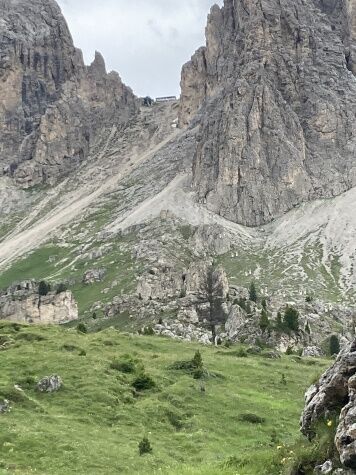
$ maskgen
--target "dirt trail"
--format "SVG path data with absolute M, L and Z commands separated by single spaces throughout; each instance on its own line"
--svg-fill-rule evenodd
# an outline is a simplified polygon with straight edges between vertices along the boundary
M 66 199 L 61 198 L 61 205 L 52 210 L 27 229 L 20 231 L 15 229 L 0 245 L 0 268 L 4 268 L 16 258 L 34 249 L 47 240 L 60 227 L 69 223 L 91 205 L 96 202 L 98 198 L 114 191 L 122 179 L 126 177 L 135 169 L 155 154 L 177 136 L 183 132 L 176 129 L 175 128 L 170 135 L 157 145 L 151 147 L 144 153 L 140 155 L 132 155 L 121 165 L 120 170 L 109 178 L 104 179 L 100 185 L 92 192 L 90 192 L 95 186 L 94 182 L 88 183 L 82 186 L 76 191 L 69 194 Z

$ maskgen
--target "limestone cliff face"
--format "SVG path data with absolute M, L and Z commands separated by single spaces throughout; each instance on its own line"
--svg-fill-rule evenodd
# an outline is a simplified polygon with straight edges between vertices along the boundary
M 183 69 L 180 125 L 188 125 L 194 116 L 200 127 L 193 165 L 194 185 L 200 199 L 210 209 L 231 220 L 245 225 L 254 226 L 266 223 L 305 201 L 338 195 L 356 185 L 356 81 L 353 75 L 356 68 L 356 2 L 352 0 L 234 0 L 225 0 L 223 9 L 214 6 L 209 17 L 207 32 L 207 46 L 199 51 Z
M 93 64 L 87 68 L 84 64 L 81 52 L 74 47 L 70 32 L 58 6 L 54 0 L 0 0 L 0 165 L 4 173 L 13 177 L 17 183 L 26 188 L 41 183 L 52 183 L 61 176 L 67 173 L 87 156 L 91 144 L 96 134 L 104 124 L 115 119 L 125 120 L 137 110 L 136 100 L 131 90 L 124 86 L 116 73 L 107 74 L 104 61 L 98 53 Z
M 78 319 L 78 307 L 71 291 L 67 291 L 59 293 L 52 292 L 45 296 L 39 296 L 38 291 L 38 285 L 31 281 L 28 281 L 11 287 L 0 294 L 0 320 L 38 324 L 57 324 L 66 323 Z

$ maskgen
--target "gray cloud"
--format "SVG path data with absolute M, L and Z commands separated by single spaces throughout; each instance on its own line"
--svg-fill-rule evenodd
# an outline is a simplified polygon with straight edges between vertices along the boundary
M 101 51 L 106 60 L 108 69 L 118 71 L 125 82 L 139 95 L 149 94 L 153 96 L 179 94 L 179 86 L 181 66 L 188 60 L 195 50 L 205 42 L 204 35 L 207 14 L 215 0 L 101 0 L 58 0 L 70 27 L 76 45 L 82 49 L 87 63 L 92 61 L 95 50 Z M 222 0 L 214 3 L 222 3 Z

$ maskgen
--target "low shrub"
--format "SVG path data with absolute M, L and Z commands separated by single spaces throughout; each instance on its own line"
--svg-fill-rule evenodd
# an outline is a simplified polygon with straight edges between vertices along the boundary
M 167 418 L 170 423 L 177 431 L 181 430 L 184 426 L 181 415 L 178 413 L 171 410 L 167 410 L 166 413 Z
M 88 331 L 86 325 L 83 323 L 79 323 L 77 326 L 77 330 L 79 333 L 86 334 Z
M 67 286 L 63 283 L 61 283 L 57 286 L 56 293 L 57 295 L 67 291 L 68 290 Z
M 40 335 L 39 335 L 32 333 L 19 333 L 16 338 L 16 340 L 18 340 L 30 342 L 38 342 L 46 340 L 46 338 Z
M 27 376 L 23 378 L 22 378 L 17 381 L 17 385 L 23 389 L 28 390 L 34 389 L 36 386 L 37 382 L 36 378 L 35 378 L 31 376 Z
M 136 367 L 135 363 L 132 359 L 128 358 L 128 359 L 115 360 L 114 359 L 110 365 L 110 368 L 127 374 L 133 373 L 136 371 Z
M 69 352 L 72 352 L 79 351 L 79 347 L 75 345 L 71 344 L 65 344 L 62 346 L 62 350 Z
M 155 334 L 154 330 L 153 330 L 152 326 L 148 326 L 143 329 L 142 334 L 146 336 L 154 336 Z
M 137 392 L 149 390 L 157 386 L 155 382 L 149 375 L 145 374 L 141 374 L 133 381 L 132 386 Z
M 245 422 L 253 424 L 262 424 L 266 422 L 265 418 L 264 418 L 252 413 L 244 413 L 246 414 L 242 414 L 238 417 L 241 422 Z
M 200 379 L 202 379 L 204 377 L 205 373 L 203 369 L 204 368 L 196 368 L 193 372 L 193 378 L 197 380 Z
M 144 456 L 143 455 L 152 453 L 153 450 L 151 445 L 150 442 L 147 437 L 144 437 L 139 443 L 138 449 L 139 447 L 139 452 L 140 456 Z
M 204 371 L 203 370 L 203 362 L 201 354 L 199 350 L 195 353 L 195 354 L 192 360 L 185 360 L 174 362 L 171 366 L 170 364 L 169 369 L 186 371 L 190 373 L 194 373 L 198 370 Z

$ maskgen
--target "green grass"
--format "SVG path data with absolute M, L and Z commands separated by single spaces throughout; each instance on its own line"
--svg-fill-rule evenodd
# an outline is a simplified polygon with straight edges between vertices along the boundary
M 110 328 L 100 333 L 78 334 L 75 329 L 21 326 L 19 332 L 13 325 L 0 322 L 0 333 L 12 340 L 11 348 L 0 353 L 1 363 L 0 397 L 13 400 L 11 413 L 0 416 L 0 473 L 37 474 L 126 474 L 247 475 L 278 475 L 280 467 L 275 461 L 278 442 L 293 443 L 298 437 L 298 421 L 303 405 L 303 393 L 316 371 L 321 372 L 329 363 L 324 360 L 297 360 L 289 356 L 273 362 L 258 355 L 240 359 L 233 355 L 236 349 L 216 349 L 155 337 L 131 336 Z M 133 393 L 132 384 L 137 374 L 126 374 L 109 367 L 112 362 L 121 359 L 125 355 L 131 355 L 138 372 L 143 370 L 156 382 L 156 388 L 137 394 Z M 184 371 L 170 370 L 172 363 L 192 357 L 197 349 L 201 351 L 205 367 L 211 375 L 205 379 L 197 381 Z M 59 374 L 65 383 L 57 394 L 41 395 L 34 390 L 33 381 L 50 374 Z M 138 444 L 144 435 L 148 437 L 153 448 L 153 454 L 139 457 Z M 255 424 L 241 421 L 241 414 L 253 413 L 266 420 L 263 424 Z M 14 390 L 14 384 L 23 385 L 24 394 Z M 287 381 L 285 386 L 281 381 L 284 373 Z M 87 356 L 79 356 L 83 349 Z
M 77 246 L 61 247 L 54 243 L 46 245 L 18 260 L 7 270 L 0 274 L 0 289 L 5 289 L 15 282 L 29 279 L 50 281 L 52 284 L 70 281 L 68 286 L 73 293 L 78 304 L 80 315 L 84 316 L 88 314 L 90 309 L 94 303 L 100 301 L 104 304 L 111 301 L 114 297 L 123 293 L 134 292 L 136 284 L 135 271 L 140 262 L 133 260 L 130 251 L 126 250 L 125 246 L 132 236 L 128 236 L 112 244 L 112 248 L 100 258 L 91 261 L 78 256 Z M 87 285 L 82 282 L 85 270 L 103 268 L 107 271 L 102 281 Z M 99 246 L 95 240 L 86 250 L 87 252 Z M 111 285 L 116 282 L 115 286 Z
M 7 270 L 1 273 L 0 274 L 0 289 L 4 289 L 6 288 L 15 282 L 21 280 L 32 279 L 39 280 L 44 278 L 53 271 L 55 264 L 53 263 L 67 256 L 69 251 L 67 248 L 60 247 L 52 244 L 53 245 L 47 245 L 37 250 L 23 258 L 18 260 Z

